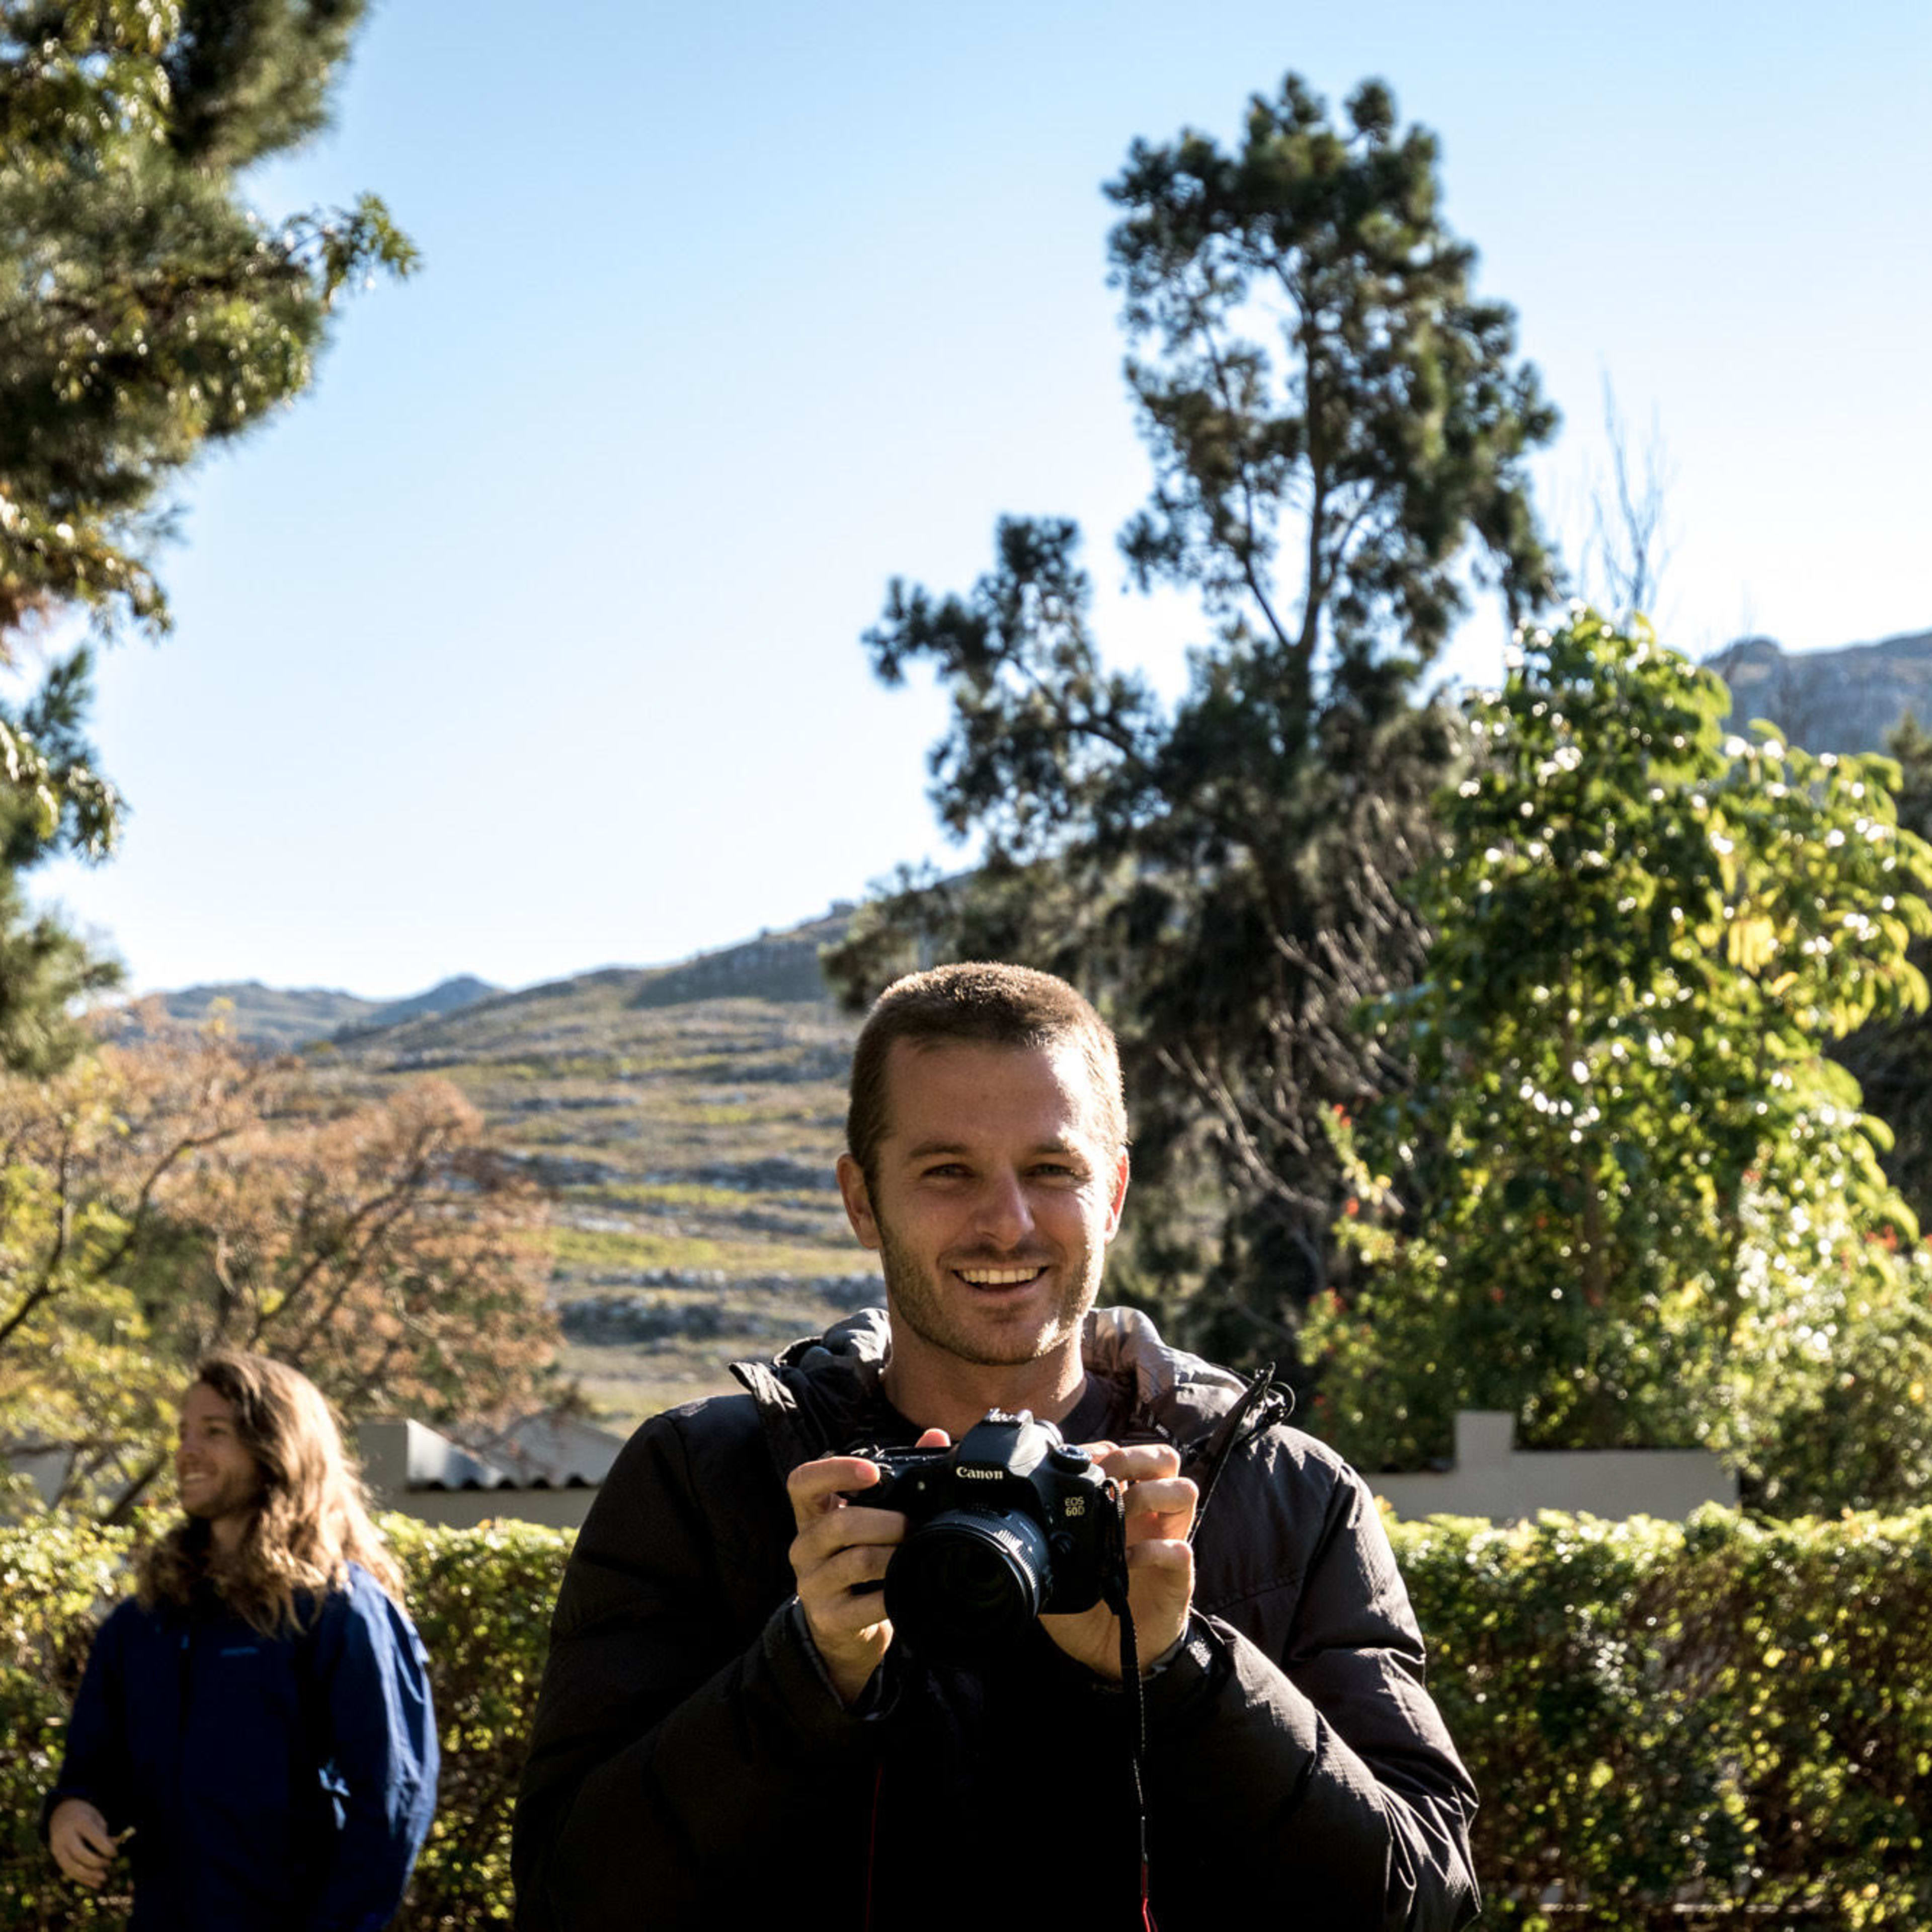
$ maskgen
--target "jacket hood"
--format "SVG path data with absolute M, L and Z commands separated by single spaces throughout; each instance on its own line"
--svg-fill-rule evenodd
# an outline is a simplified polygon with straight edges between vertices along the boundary
M 891 1351 L 887 1311 L 872 1306 L 842 1319 L 820 1335 L 794 1342 L 770 1362 L 734 1362 L 732 1372 L 754 1398 L 782 1473 L 852 1440 L 862 1414 L 878 1397 L 880 1375 Z M 1228 1424 L 1239 1418 L 1250 1433 L 1274 1418 L 1267 1404 L 1251 1399 L 1270 1392 L 1265 1378 L 1253 1384 L 1234 1372 L 1163 1342 L 1151 1321 L 1137 1309 L 1108 1307 L 1090 1310 L 1084 1320 L 1082 1342 L 1083 1361 L 1090 1372 L 1132 1386 L 1136 1416 L 1154 1432 L 1186 1448 L 1210 1438 L 1217 1457 L 1232 1445 Z

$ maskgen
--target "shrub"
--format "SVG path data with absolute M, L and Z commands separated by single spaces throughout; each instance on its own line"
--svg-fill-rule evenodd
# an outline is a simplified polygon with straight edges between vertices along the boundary
M 1431 1650 L 1431 1686 L 1483 1793 L 1475 1849 L 1491 1919 L 1530 1931 L 1648 1932 L 1748 1922 L 1756 1931 L 1932 1923 L 1932 1510 L 1768 1525 L 1712 1508 L 1684 1525 L 1555 1516 L 1513 1527 L 1444 1518 L 1392 1526 L 1396 1550 Z M 446 1531 L 386 1518 L 434 1667 L 445 1756 L 439 1813 L 399 1924 L 408 1932 L 508 1923 L 510 1814 L 567 1533 L 508 1522 Z M 9 1928 L 58 1932 L 118 1921 L 128 1901 L 90 1898 L 58 1879 L 35 1832 L 39 1799 L 57 1772 L 64 1716 L 98 1616 L 124 1588 L 128 1533 L 64 1522 L 0 1532 L 0 1892 Z
M 509 1924 L 512 1914 L 508 1851 L 511 1816 L 557 1585 L 571 1540 L 569 1533 L 511 1522 L 444 1531 L 394 1514 L 382 1522 L 406 1573 L 410 1606 L 430 1656 L 443 1757 L 437 1810 L 397 1932 Z M 8 1741 L 0 1761 L 0 1918 L 8 1932 L 54 1932 L 122 1923 L 130 1906 L 126 1895 L 91 1895 L 62 1880 L 38 1837 L 40 1803 L 58 1772 L 66 1718 L 99 1618 L 132 1586 L 124 1562 L 134 1532 L 50 1518 L 29 1528 L 0 1528 L 0 1735 Z
M 1511 1528 L 1442 1519 L 1394 1528 L 1395 1545 L 1431 1650 L 1431 1687 L 1479 1784 L 1476 1859 L 1493 1919 L 1528 1928 L 1559 1924 L 1601 1932 L 1698 1923 L 1685 1906 L 1766 1928 L 1932 1924 L 1932 1865 L 1924 1847 L 1932 1819 L 1932 1511 L 1766 1524 L 1712 1506 L 1682 1524 L 1545 1516 Z

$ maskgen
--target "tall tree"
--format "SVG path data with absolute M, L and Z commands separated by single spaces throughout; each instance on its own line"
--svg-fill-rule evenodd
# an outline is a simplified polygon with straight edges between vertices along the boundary
M 26 703 L 14 706 L 0 700 L 0 1070 L 44 1075 L 64 1064 L 81 1050 L 87 1037 L 76 1005 L 117 982 L 118 968 L 97 956 L 56 919 L 28 908 L 20 880 L 35 867 L 63 850 L 98 860 L 110 850 L 117 834 L 121 808 L 118 793 L 100 774 L 82 728 L 88 693 L 89 656 L 83 647 L 54 664 Z
M 1471 292 L 1475 256 L 1442 219 L 1435 140 L 1420 128 L 1400 130 L 1388 88 L 1365 83 L 1339 124 L 1293 74 L 1274 99 L 1254 98 L 1234 150 L 1191 130 L 1165 146 L 1137 142 L 1108 193 L 1122 212 L 1110 248 L 1132 349 L 1126 372 L 1154 467 L 1153 494 L 1119 540 L 1134 578 L 1197 591 L 1214 627 L 1179 704 L 1165 709 L 1138 679 L 1105 670 L 1088 628 L 1089 588 L 1070 523 L 1003 520 L 994 568 L 964 598 L 894 584 L 867 644 L 883 680 L 928 664 L 952 694 L 952 726 L 932 755 L 934 806 L 955 835 L 983 838 L 984 866 L 964 880 L 910 876 L 865 910 L 832 967 L 856 998 L 916 956 L 995 952 L 1067 972 L 1108 1008 L 1127 1048 L 1144 1178 L 1204 1142 L 1238 1190 L 1205 1334 L 1232 1354 L 1277 1353 L 1300 1300 L 1327 1280 L 1337 1182 L 1321 1110 L 1378 1090 L 1383 1075 L 1346 1022 L 1358 1001 L 1406 977 L 1424 936 L 1394 889 L 1430 843 L 1426 802 L 1455 751 L 1454 716 L 1411 706 L 1415 682 L 1465 608 L 1472 566 L 1519 612 L 1547 593 L 1552 574 L 1532 515 L 1522 460 L 1556 426 L 1532 369 L 1515 358 L 1512 312 Z
M 1624 632 L 1584 611 L 1560 629 L 1529 637 L 1499 696 L 1472 704 L 1478 761 L 1444 803 L 1446 846 L 1420 885 L 1419 909 L 1436 932 L 1419 986 L 1379 1006 L 1375 1023 L 1416 1077 L 1337 1136 L 1359 1144 L 1357 1199 L 1401 1210 L 1395 1224 L 1363 1237 L 1367 1278 L 1316 1310 L 1310 1339 L 1329 1352 L 1320 1426 L 1367 1467 L 1418 1466 L 1447 1451 L 1457 1407 L 1509 1409 L 1531 1444 L 1574 1448 L 1705 1443 L 1730 1455 L 1764 1500 L 1786 1508 L 1904 1502 L 1932 1478 L 1932 1314 L 1916 1222 L 1878 1165 L 1886 1136 L 1826 1046 L 1870 1016 L 1924 1010 L 1927 990 L 1906 946 L 1931 931 L 1932 848 L 1898 824 L 1882 760 L 1836 759 L 1724 734 L 1722 682 L 1657 644 L 1641 622 Z
M 364 10 L 363 0 L 0 0 L 0 636 L 52 601 L 163 626 L 167 608 L 152 562 L 161 494 L 205 445 L 242 436 L 307 386 L 339 294 L 377 267 L 406 272 L 415 253 L 373 196 L 350 212 L 316 212 L 266 225 L 242 194 L 242 171 L 300 143 L 326 122 L 328 89 Z
M 203 446 L 243 436 L 306 388 L 340 293 L 378 268 L 406 273 L 415 253 L 376 200 L 266 225 L 243 195 L 243 171 L 298 144 L 325 123 L 329 89 L 363 13 L 363 0 L 0 0 L 0 668 L 18 664 L 28 628 L 71 608 L 89 611 L 100 630 L 166 628 L 169 614 L 153 556 L 170 523 L 170 490 Z M 100 856 L 112 842 L 118 802 L 80 748 L 87 661 L 72 652 L 54 659 L 38 692 L 0 715 L 0 1066 L 35 1067 L 73 1048 L 65 1004 L 106 975 L 73 935 L 26 910 L 19 875 L 58 849 Z

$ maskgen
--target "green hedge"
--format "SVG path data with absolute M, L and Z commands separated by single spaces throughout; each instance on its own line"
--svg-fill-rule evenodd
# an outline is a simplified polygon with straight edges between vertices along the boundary
M 1763 1524 L 1711 1507 L 1682 1524 L 1547 1516 L 1516 1528 L 1445 1520 L 1396 1527 L 1396 1546 L 1432 1653 L 1431 1686 L 1480 1786 L 1478 1865 L 1496 1918 L 1522 1925 L 1617 1928 L 1698 1924 L 1687 1905 L 1753 1927 L 1932 1925 L 1932 1513 Z
M 1682 1525 L 1553 1516 L 1510 1529 L 1448 1519 L 1394 1526 L 1398 1552 L 1432 1649 L 1432 1686 L 1483 1791 L 1477 1850 L 1492 1922 L 1601 1931 L 1730 1922 L 1761 1928 L 1932 1924 L 1932 1514 L 1765 1526 L 1712 1509 Z M 412 1930 L 507 1923 L 508 1816 L 566 1534 L 514 1524 L 456 1532 L 388 1518 L 435 1672 L 446 1755 L 440 1813 L 400 1924 Z M 126 1904 L 88 1900 L 57 1877 L 34 1832 L 39 1796 L 57 1768 L 61 1729 L 95 1616 L 122 1588 L 125 1535 L 68 1526 L 0 1532 L 0 1910 L 8 1928 L 64 1928 L 112 1922 Z
M 550 1612 L 570 1534 L 512 1522 L 461 1531 L 433 1529 L 406 1516 L 386 1516 L 382 1525 L 406 1572 L 410 1606 L 431 1658 L 443 1756 L 438 1810 L 398 1927 L 412 1932 L 510 1922 L 509 1826 L 526 1726 L 541 1670 Z M 10 1748 L 0 1753 L 0 1926 L 44 1932 L 121 1924 L 129 1906 L 126 1897 L 92 1896 L 62 1880 L 37 1836 L 40 1798 L 58 1774 L 65 1718 L 98 1617 L 131 1586 L 122 1564 L 130 1535 L 67 1523 L 0 1532 L 0 1736 Z

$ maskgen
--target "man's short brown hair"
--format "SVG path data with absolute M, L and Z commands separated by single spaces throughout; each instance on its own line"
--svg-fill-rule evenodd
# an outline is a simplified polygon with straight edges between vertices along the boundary
M 1049 974 L 999 962 L 970 962 L 946 965 L 901 978 L 880 994 L 861 1030 L 853 1055 L 847 1126 L 848 1149 L 871 1185 L 878 1145 L 886 1133 L 886 1072 L 891 1047 L 902 1039 L 920 1045 L 958 1042 L 1028 1049 L 1076 1047 L 1087 1072 L 1096 1132 L 1110 1154 L 1127 1144 L 1126 1120 L 1118 1046 L 1114 1035 L 1086 999 L 1067 982 Z

